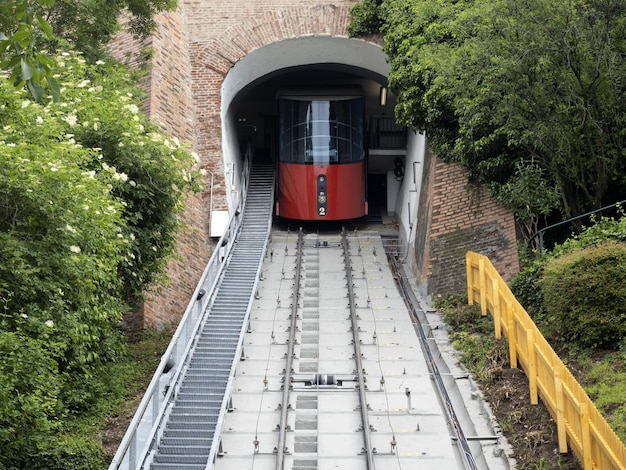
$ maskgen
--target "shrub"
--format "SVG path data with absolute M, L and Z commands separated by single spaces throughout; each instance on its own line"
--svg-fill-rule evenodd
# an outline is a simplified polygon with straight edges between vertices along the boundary
M 3 164 L 0 168 L 0 190 L 3 200 L 0 205 L 0 295 L 7 313 L 0 321 L 0 331 L 18 331 L 30 337 L 57 344 L 63 350 L 59 360 L 60 372 L 89 374 L 92 365 L 115 356 L 120 344 L 115 328 L 121 318 L 124 306 L 117 297 L 120 284 L 116 269 L 122 260 L 122 251 L 127 245 L 120 235 L 124 225 L 121 216 L 121 205 L 109 191 L 106 183 L 94 177 L 80 167 L 80 162 L 89 156 L 89 152 L 68 142 L 60 142 L 44 148 L 25 143 L 6 147 L 3 151 Z
M 197 188 L 202 172 L 196 168 L 197 158 L 175 139 L 162 133 L 141 113 L 141 95 L 128 72 L 117 65 L 100 62 L 89 65 L 79 55 L 70 51 L 59 54 L 56 78 L 62 88 L 63 102 L 36 103 L 23 90 L 15 90 L 4 76 L 0 78 L 0 358 L 0 468 L 90 468 L 103 460 L 98 445 L 81 439 L 60 437 L 68 418 L 77 420 L 89 414 L 114 387 L 105 375 L 108 366 L 125 353 L 119 324 L 123 314 L 140 301 L 144 290 L 162 275 L 166 262 L 173 253 L 186 193 Z
M 546 320 L 554 329 L 561 339 L 583 348 L 615 348 L 626 335 L 626 243 L 616 242 L 608 242 L 598 246 L 575 250 L 560 257 L 549 260 L 539 283 L 545 302 Z
M 56 372 L 56 363 L 45 343 L 17 333 L 0 332 L 0 408 L 0 466 L 30 468 L 24 460 L 28 453 L 24 450 L 33 449 L 46 440 L 47 435 L 57 429 L 59 424 L 56 418 L 60 404 L 58 400 L 61 383 Z
M 88 64 L 77 54 L 67 52 L 58 59 L 65 66 L 57 79 L 63 88 L 64 103 L 51 103 L 49 107 L 52 115 L 58 114 L 65 134 L 69 134 L 84 147 L 96 150 L 96 156 L 87 163 L 87 169 L 109 178 L 113 194 L 123 201 L 123 216 L 125 220 L 123 234 L 129 243 L 124 252 L 124 261 L 117 266 L 121 280 L 124 300 L 132 304 L 140 302 L 147 287 L 160 277 L 168 260 L 175 250 L 178 231 L 181 227 L 180 215 L 185 205 L 186 195 L 191 191 L 200 189 L 199 181 L 205 171 L 196 169 L 198 156 L 184 147 L 176 137 L 167 136 L 141 112 L 143 92 L 134 82 L 132 74 L 115 62 L 98 61 L 92 65 Z
M 31 459 L 26 468 L 33 470 L 100 470 L 106 467 L 102 448 L 92 440 L 79 436 L 69 436 L 53 437 L 45 442 L 40 444 L 35 457 Z
M 123 255 L 123 261 L 118 263 L 118 273 L 122 281 L 121 288 L 124 300 L 132 304 L 140 302 L 144 292 L 150 284 L 159 279 L 168 259 L 174 254 L 177 234 L 181 226 L 180 217 L 188 192 L 200 189 L 199 181 L 205 172 L 197 168 L 198 156 L 187 150 L 176 138 L 165 135 L 141 113 L 143 92 L 135 85 L 132 74 L 117 63 L 100 61 L 90 65 L 77 53 L 65 51 L 56 58 L 60 68 L 56 78 L 62 88 L 63 101 L 43 105 L 29 101 L 24 93 L 15 91 L 6 80 L 0 82 L 0 101 L 3 111 L 0 115 L 0 152 L 3 144 L 17 146 L 29 143 L 38 147 L 40 152 L 58 154 L 53 148 L 59 140 L 71 151 L 83 150 L 85 157 L 79 162 L 81 169 L 108 185 L 110 194 L 124 204 L 121 210 L 124 221 L 122 234 L 127 243 Z
M 535 321 L 548 329 L 543 333 L 550 337 L 551 332 L 547 331 L 553 324 L 549 325 L 544 323 L 546 313 L 544 305 L 543 293 L 538 283 L 543 274 L 544 266 L 551 260 L 568 254 L 574 251 L 593 246 L 610 240 L 617 241 L 626 241 L 626 217 L 615 218 L 611 217 L 607 217 L 597 220 L 593 225 L 584 228 L 581 232 L 573 236 L 560 245 L 556 245 L 552 251 L 544 253 L 540 258 L 530 261 L 523 270 L 514 277 L 510 284 L 512 292 Z
M 543 269 L 546 258 L 533 261 L 515 276 L 510 283 L 510 288 L 515 297 L 523 306 L 536 323 L 540 323 L 544 319 L 545 313 L 543 295 L 537 284 L 543 273 Z

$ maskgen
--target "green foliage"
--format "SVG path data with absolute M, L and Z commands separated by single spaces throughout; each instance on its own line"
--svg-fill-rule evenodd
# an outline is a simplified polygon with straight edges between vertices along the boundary
M 52 27 L 44 18 L 41 11 L 37 12 L 37 7 L 52 7 L 55 0 L 40 0 L 36 2 L 27 0 L 8 1 L 4 0 L 0 2 L 0 61 L 0 69 L 10 70 L 10 79 L 16 88 L 21 88 L 26 86 L 34 98 L 40 101 L 44 96 L 44 81 L 49 86 L 55 99 L 59 99 L 59 88 L 56 81 L 53 77 L 52 69 L 54 62 L 44 53 L 40 50 L 41 44 L 40 37 L 44 37 L 49 40 L 53 38 Z
M 0 139 L 11 145 L 26 142 L 49 145 L 50 139 L 62 138 L 66 142 L 64 146 L 77 152 L 89 152 L 76 164 L 92 181 L 101 180 L 113 191 L 109 194 L 123 203 L 118 209 L 125 222 L 114 235 L 123 242 L 121 257 L 114 257 L 117 271 L 122 280 L 122 299 L 133 304 L 141 301 L 144 290 L 155 281 L 175 247 L 176 234 L 180 227 L 179 215 L 184 206 L 186 192 L 199 189 L 198 180 L 202 175 L 194 168 L 197 158 L 184 149 L 176 139 L 165 136 L 141 113 L 141 91 L 135 87 L 128 73 L 117 65 L 99 61 L 91 66 L 77 54 L 66 52 L 57 58 L 62 72 L 57 76 L 64 95 L 64 101 L 41 106 L 7 90 L 7 113 L 0 117 L 0 124 L 5 128 L 0 133 Z M 95 205 L 83 204 L 96 211 Z M 79 226 L 68 222 L 74 229 Z
M 540 222 L 559 207 L 559 195 L 554 184 L 550 184 L 549 180 L 545 176 L 545 170 L 535 163 L 524 164 L 520 161 L 515 164 L 515 173 L 503 184 L 492 184 L 490 189 L 492 194 L 506 206 L 512 210 L 515 217 L 524 231 L 524 239 L 529 240 L 538 231 Z M 530 248 L 539 248 L 535 246 Z
M 566 342 L 585 348 L 617 348 L 626 335 L 626 243 L 611 242 L 593 247 L 576 250 L 571 253 L 550 260 L 545 266 L 543 276 L 539 282 L 543 295 L 547 314 L 546 321 L 553 326 L 558 335 Z
M 380 16 L 379 10 L 382 0 L 365 0 L 361 3 L 354 5 L 351 11 L 352 20 L 348 28 L 348 32 L 351 37 L 375 33 L 379 32 L 382 24 L 382 20 Z
M 95 440 L 82 436 L 67 435 L 63 436 L 55 436 L 39 446 L 35 456 L 23 467 L 35 470 L 67 470 L 72 469 L 79 470 L 100 470 L 107 467 L 106 466 L 102 449 Z
M 54 76 L 56 64 L 45 49 L 58 47 L 59 41 L 69 42 L 73 48 L 82 52 L 84 56 L 92 62 L 107 56 L 105 46 L 120 28 L 118 20 L 122 13 L 127 14 L 129 31 L 137 38 L 146 38 L 157 27 L 153 17 L 160 12 L 174 10 L 177 5 L 177 0 L 96 0 L 86 1 L 64 0 L 0 0 L 0 69 L 10 70 L 12 83 L 21 90 L 25 85 L 35 100 L 43 101 L 47 87 L 56 101 L 60 98 L 60 88 Z
M 542 293 L 538 286 L 538 282 L 543 273 L 543 268 L 546 258 L 531 261 L 523 270 L 514 277 L 510 283 L 510 289 L 518 301 L 522 304 L 529 315 L 534 319 L 535 323 L 541 323 L 545 315 L 544 310 L 544 301 Z
M 599 207 L 607 193 L 620 194 L 626 171 L 622 130 L 626 121 L 626 63 L 621 59 L 626 51 L 626 4 L 620 1 L 578 0 L 571 2 L 491 0 L 481 2 L 448 0 L 385 0 L 375 10 L 364 4 L 362 9 L 378 14 L 385 37 L 385 48 L 391 67 L 388 84 L 397 93 L 396 118 L 410 127 L 426 131 L 431 147 L 441 158 L 465 165 L 474 180 L 491 183 L 496 195 L 513 207 L 522 223 L 530 229 L 558 202 L 560 210 L 568 216 L 577 215 L 588 208 Z
M 437 309 L 443 310 L 444 312 L 450 309 L 459 308 L 467 304 L 467 294 L 449 293 L 444 295 L 440 294 L 436 295 L 433 299 L 433 306 Z
M 543 293 L 539 285 L 539 281 L 543 275 L 544 266 L 551 260 L 570 253 L 609 241 L 626 242 L 626 216 L 617 218 L 608 217 L 599 219 L 592 225 L 583 228 L 580 233 L 573 235 L 562 244 L 555 246 L 552 251 L 544 253 L 540 258 L 530 260 L 525 268 L 513 278 L 510 284 L 510 288 L 515 296 L 537 323 L 541 325 L 546 337 L 552 337 L 555 333 L 552 329 L 557 325 L 553 322 L 546 322 L 547 313 L 545 307 Z
M 45 10 L 45 15 L 49 20 L 55 35 L 70 42 L 74 48 L 79 49 L 90 62 L 103 58 L 103 48 L 120 28 L 118 20 L 123 12 L 128 15 L 128 28 L 135 37 L 142 38 L 146 37 L 157 27 L 153 17 L 159 12 L 175 10 L 178 0 L 97 0 L 77 2 L 73 0 L 56 0 L 55 4 Z
M 507 353 L 505 341 L 496 341 L 493 332 L 493 322 L 490 316 L 482 316 L 480 308 L 475 305 L 467 305 L 467 299 L 457 294 L 452 294 L 437 297 L 434 303 L 437 308 L 441 310 L 445 322 L 451 330 L 452 342 L 456 349 L 460 351 L 463 364 L 481 380 L 489 382 L 497 379 L 501 373 L 502 364 L 506 362 Z
M 0 461 L 0 467 L 5 466 L 10 469 L 19 462 L 23 463 L 24 449 L 35 448 L 46 440 L 47 436 L 58 428 L 59 396 L 61 385 L 57 372 L 54 353 L 44 341 L 33 339 L 18 333 L 0 332 L 0 395 Z M 17 466 L 27 468 L 26 464 Z
M 460 331 L 471 333 L 484 333 L 493 331 L 491 319 L 487 316 L 482 316 L 481 310 L 478 305 L 467 305 L 467 296 L 459 294 L 453 294 L 439 295 L 434 298 L 434 306 L 443 312 L 443 317 L 446 324 L 452 328 L 455 332 Z
M 88 161 L 92 152 L 71 142 L 66 137 L 45 147 L 25 141 L 17 143 L 5 141 L 1 146 L 3 164 L 0 168 L 0 287 L 5 310 L 0 322 L 0 330 L 18 331 L 31 337 L 55 343 L 62 354 L 58 358 L 60 371 L 69 374 L 88 374 L 93 364 L 115 356 L 119 343 L 114 327 L 121 318 L 123 304 L 117 296 L 121 284 L 116 271 L 126 244 L 121 236 L 124 225 L 121 215 L 122 204 L 111 194 L 105 181 L 92 177 L 81 165 Z
M 166 261 L 173 253 L 186 193 L 199 187 L 196 159 L 173 138 L 163 134 L 140 113 L 141 95 L 128 72 L 114 64 L 99 61 L 90 65 L 78 53 L 64 52 L 55 59 L 61 70 L 56 76 L 65 101 L 33 102 L 25 90 L 15 89 L 7 79 L 0 79 L 0 322 L 0 401 L 0 468 L 88 468 L 103 467 L 100 446 L 68 432 L 67 420 L 110 412 L 109 404 L 125 387 L 120 382 L 134 376 L 136 366 L 128 366 L 120 325 L 121 316 L 141 300 L 143 291 L 162 274 Z M 126 372 L 114 372 L 116 360 L 127 365 Z M 34 455 L 40 467 L 32 463 Z
M 597 407 L 606 418 L 611 427 L 622 441 L 626 443 L 626 359 L 624 351 L 620 351 L 603 357 L 601 361 L 585 360 L 581 365 L 586 372 L 584 382 L 584 388 Z
M 593 398 L 594 402 L 600 409 L 604 409 L 613 407 L 617 404 L 624 404 L 626 401 L 626 375 L 624 357 L 624 352 L 619 352 L 605 357 L 602 361 L 597 362 L 590 359 L 583 362 L 587 370 L 585 377 L 585 389 Z M 618 396 L 611 396 L 616 393 Z
M 555 246 L 550 255 L 554 257 L 569 253 L 580 248 L 584 248 L 608 241 L 615 241 L 626 242 L 626 217 L 624 217 L 624 211 L 620 207 L 620 216 L 616 218 L 614 217 L 604 217 L 598 220 L 592 219 L 593 224 L 582 229 L 579 233 L 573 235 L 563 243 Z

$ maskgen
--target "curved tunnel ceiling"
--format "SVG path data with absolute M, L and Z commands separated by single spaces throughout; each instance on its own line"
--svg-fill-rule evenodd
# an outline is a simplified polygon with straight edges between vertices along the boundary
M 287 83 L 300 85 L 307 84 L 322 85 L 332 76 L 333 83 L 340 81 L 366 80 L 380 84 L 386 84 L 389 67 L 382 49 L 378 45 L 361 40 L 341 37 L 321 36 L 307 36 L 273 43 L 253 51 L 236 63 L 225 78 L 222 87 L 222 113 L 223 117 L 244 98 L 252 88 L 256 94 L 275 93 L 275 89 Z

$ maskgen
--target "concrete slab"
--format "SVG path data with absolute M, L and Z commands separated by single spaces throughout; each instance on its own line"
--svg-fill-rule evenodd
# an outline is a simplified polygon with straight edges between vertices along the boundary
M 369 423 L 375 431 L 371 436 L 377 469 L 411 468 L 445 470 L 462 468 L 457 457 L 456 444 L 452 439 L 412 322 L 389 269 L 380 238 L 376 233 L 351 235 L 349 240 L 358 317 L 360 344 L 366 378 Z M 226 456 L 217 460 L 215 466 L 218 470 L 275 468 L 275 457 L 272 453 L 278 442 L 279 405 L 281 401 L 294 280 L 295 235 L 275 230 L 263 268 L 263 280 L 259 282 L 258 294 L 251 311 L 251 332 L 244 337 L 245 360 L 238 364 L 233 389 L 234 412 L 227 414 L 222 439 Z M 334 264 L 341 256 L 338 236 L 310 234 L 305 237 L 304 265 L 297 308 L 297 329 L 293 373 L 314 377 L 315 373 L 353 375 L 355 366 L 344 270 Z M 308 462 L 318 470 L 363 470 L 365 462 L 357 394 L 346 390 L 301 391 L 299 383 L 291 393 L 286 442 L 285 469 Z M 496 462 L 484 467 L 497 470 L 509 468 Z M 447 343 L 447 338 L 433 337 L 432 344 Z M 328 247 L 315 247 L 316 241 L 328 241 Z M 259 439 L 259 450 L 255 452 L 253 441 Z M 487 452 L 494 450 L 485 445 Z

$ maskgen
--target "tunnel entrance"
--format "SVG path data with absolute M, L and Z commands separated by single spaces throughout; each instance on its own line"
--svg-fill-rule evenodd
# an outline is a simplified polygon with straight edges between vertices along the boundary
M 233 102 L 234 115 L 232 115 L 237 131 L 240 151 L 241 155 L 249 148 L 255 161 L 278 163 L 280 150 L 279 139 L 280 118 L 278 96 L 284 89 L 335 90 L 341 87 L 357 87 L 363 90 L 364 104 L 364 117 L 363 142 L 365 169 L 361 179 L 366 189 L 367 211 L 370 220 L 377 221 L 394 212 L 388 207 L 389 199 L 387 195 L 388 187 L 387 180 L 394 169 L 394 160 L 406 156 L 406 130 L 394 123 L 393 112 L 396 97 L 387 90 L 385 79 L 367 70 L 340 64 L 316 64 L 286 68 L 266 75 L 252 82 L 242 89 Z

